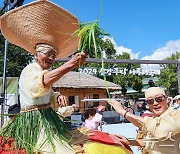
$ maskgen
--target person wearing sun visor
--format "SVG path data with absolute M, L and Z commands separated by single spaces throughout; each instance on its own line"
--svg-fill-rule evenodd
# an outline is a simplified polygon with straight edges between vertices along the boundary
M 110 100 L 109 102 L 119 114 L 123 115 L 125 118 L 136 126 L 141 130 L 141 134 L 139 134 L 137 139 L 132 141 L 133 140 L 129 140 L 122 136 L 119 136 L 120 139 L 121 137 L 121 141 L 129 145 L 138 146 L 142 147 L 142 153 L 147 154 L 168 154 L 172 153 L 175 154 L 179 154 L 180 152 L 179 143 L 180 145 L 180 124 L 179 120 L 180 114 L 180 106 L 168 107 L 168 98 L 163 88 L 159 87 L 149 87 L 145 92 L 145 97 L 150 110 L 154 113 L 155 117 L 149 117 L 147 116 L 143 118 L 139 116 L 137 116 L 129 112 L 128 112 L 122 108 L 121 104 L 114 100 Z

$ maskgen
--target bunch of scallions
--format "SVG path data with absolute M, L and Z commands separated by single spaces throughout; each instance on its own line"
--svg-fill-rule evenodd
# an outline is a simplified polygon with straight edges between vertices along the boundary
M 104 66 L 103 51 L 105 47 L 105 43 L 106 43 L 104 39 L 103 38 L 110 35 L 105 32 L 99 27 L 98 20 L 95 21 L 81 24 L 78 30 L 76 30 L 75 35 L 79 37 L 78 50 L 80 52 L 81 52 L 85 51 L 88 55 L 90 57 L 97 58 L 101 58 L 101 62 L 103 74 L 104 79 L 108 96 L 110 98 L 109 90 L 108 89 L 108 85 L 106 81 L 106 78 L 104 70 Z

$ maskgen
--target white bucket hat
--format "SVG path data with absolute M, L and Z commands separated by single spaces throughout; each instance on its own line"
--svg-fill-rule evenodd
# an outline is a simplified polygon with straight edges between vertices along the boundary
M 73 15 L 64 9 L 52 3 L 47 0 L 42 0 L 33 2 L 23 6 L 17 8 L 10 11 L 6 13 L 0 17 L 0 25 L 1 31 L 6 39 L 11 43 L 23 48 L 33 54 L 35 53 L 35 49 L 36 45 L 41 43 L 48 44 L 52 46 L 57 49 L 57 58 L 64 58 L 72 54 L 77 51 L 78 45 L 78 37 L 72 36 L 72 35 L 79 27 L 78 19 Z
M 145 90 L 145 98 L 147 99 L 148 97 L 152 97 L 151 96 L 160 94 L 165 95 L 165 92 L 163 88 L 157 87 L 151 87 Z

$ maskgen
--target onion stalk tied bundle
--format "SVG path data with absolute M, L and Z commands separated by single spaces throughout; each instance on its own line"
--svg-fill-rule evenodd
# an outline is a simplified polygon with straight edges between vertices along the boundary
M 78 51 L 83 52 L 81 51 L 86 51 L 89 56 L 97 58 L 99 54 L 100 56 L 100 58 L 103 48 L 103 42 L 104 42 L 102 38 L 105 36 L 107 36 L 110 34 L 105 33 L 104 30 L 103 30 L 99 27 L 98 20 L 97 20 L 93 22 L 89 22 L 84 24 L 80 24 L 80 28 L 75 32 L 79 38 Z
M 98 20 L 95 21 L 81 24 L 80 25 L 78 30 L 76 30 L 75 35 L 79 37 L 78 50 L 80 53 L 84 51 L 88 54 L 89 57 L 97 58 L 101 58 L 101 62 L 103 74 L 104 79 L 108 96 L 110 98 L 109 90 L 108 89 L 108 85 L 106 81 L 106 78 L 104 70 L 104 65 L 103 52 L 101 51 L 105 50 L 106 46 L 105 48 L 106 41 L 102 39 L 106 36 L 109 36 L 109 34 L 107 33 L 99 27 Z

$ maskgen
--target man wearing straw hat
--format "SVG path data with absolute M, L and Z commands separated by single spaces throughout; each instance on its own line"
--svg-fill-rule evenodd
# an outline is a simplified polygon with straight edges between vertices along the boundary
M 122 115 L 129 121 L 139 128 L 141 131 L 142 129 L 141 135 L 135 140 L 129 140 L 122 136 L 118 136 L 122 142 L 124 142 L 129 145 L 140 146 L 142 147 L 143 151 L 143 153 L 156 154 L 168 154 L 172 153 L 175 154 L 179 154 L 180 152 L 179 143 L 180 145 L 180 125 L 179 121 L 180 113 L 180 105 L 175 107 L 168 107 L 167 100 L 168 102 L 168 98 L 165 93 L 165 92 L 162 88 L 158 87 L 149 87 L 145 92 L 145 97 L 150 110 L 154 113 L 155 117 L 145 117 L 143 118 L 139 116 L 137 116 L 131 113 L 124 110 L 120 103 L 114 100 L 110 100 L 109 102 L 115 109 L 118 113 Z
M 45 0 L 31 3 L 8 12 L 0 18 L 0 24 L 2 33 L 11 43 L 21 47 L 33 54 L 35 58 L 35 62 L 25 67 L 21 74 L 19 82 L 20 93 L 21 111 L 8 125 L 3 128 L 0 134 L 2 136 L 6 136 L 5 140 L 13 138 L 15 143 L 11 148 L 11 151 L 18 149 L 25 149 L 27 154 L 38 153 L 70 154 L 87 152 L 85 154 L 98 153 L 105 153 L 109 152 L 129 154 L 132 150 L 127 146 L 120 145 L 118 148 L 113 141 L 113 145 L 103 144 L 96 142 L 90 142 L 88 135 L 93 133 L 83 128 L 80 130 L 76 130 L 73 132 L 69 132 L 59 116 L 52 108 L 51 106 L 56 109 L 60 106 L 66 105 L 66 98 L 56 93 L 51 90 L 51 85 L 58 80 L 65 74 L 75 68 L 84 64 L 86 57 L 86 53 L 78 53 L 69 61 L 56 69 L 50 71 L 50 68 L 55 60 L 55 58 L 63 58 L 72 54 L 77 50 L 78 38 L 74 36 L 74 32 L 78 29 L 78 19 L 62 8 L 52 3 Z M 70 113 L 73 110 L 71 106 L 69 109 Z M 68 143 L 72 144 L 70 147 Z
M 77 67 L 83 65 L 86 59 L 86 53 L 77 53 L 72 59 L 56 69 L 50 71 L 50 69 L 56 58 L 62 58 L 70 56 L 77 51 L 78 38 L 72 35 L 78 28 L 78 22 L 77 18 L 67 11 L 60 7 L 46 0 L 40 0 L 15 9 L 8 12 L 0 18 L 1 31 L 6 39 L 11 43 L 23 48 L 34 55 L 36 61 L 25 67 L 21 74 L 19 82 L 20 93 L 21 111 L 19 115 L 9 123 L 10 124 L 1 131 L 1 136 L 11 137 L 13 138 L 18 149 L 25 149 L 27 154 L 31 154 L 35 152 L 46 153 L 73 154 L 74 150 L 69 146 L 67 138 L 68 131 L 66 126 L 61 120 L 58 114 L 50 107 L 57 102 L 59 106 L 67 105 L 65 98 L 54 92 L 51 88 L 52 84 L 60 79 L 63 75 Z

